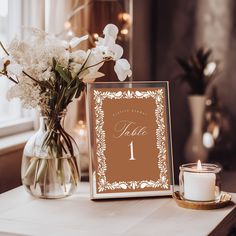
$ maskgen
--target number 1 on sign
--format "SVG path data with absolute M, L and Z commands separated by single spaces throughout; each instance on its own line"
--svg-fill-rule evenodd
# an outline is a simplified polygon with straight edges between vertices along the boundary
M 130 159 L 128 160 L 135 160 L 134 156 L 133 147 L 133 141 L 127 146 L 130 146 Z

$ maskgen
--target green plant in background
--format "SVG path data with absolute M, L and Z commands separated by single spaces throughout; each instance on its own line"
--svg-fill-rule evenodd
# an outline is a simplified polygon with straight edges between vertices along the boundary
M 183 73 L 178 76 L 181 82 L 186 83 L 188 84 L 191 89 L 191 90 L 190 94 L 195 95 L 204 95 L 208 86 L 214 79 L 217 73 L 217 62 L 212 60 L 210 60 L 210 58 L 212 54 L 212 50 L 201 47 L 194 53 L 188 58 L 181 58 L 177 57 L 177 61 L 183 71 Z

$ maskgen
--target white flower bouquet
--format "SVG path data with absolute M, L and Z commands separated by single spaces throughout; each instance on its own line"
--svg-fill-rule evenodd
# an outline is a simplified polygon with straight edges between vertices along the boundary
M 74 37 L 69 43 L 54 36 L 33 28 L 30 38 L 23 40 L 14 39 L 6 50 L 0 41 L 0 44 L 7 55 L 0 60 L 0 76 L 9 79 L 17 84 L 11 88 L 8 94 L 8 98 L 19 97 L 25 108 L 39 108 L 43 113 L 49 115 L 54 110 L 57 104 L 57 112 L 64 110 L 73 98 L 78 98 L 83 90 L 87 82 L 92 82 L 97 78 L 104 76 L 99 70 L 106 61 L 115 61 L 114 69 L 120 81 L 125 80 L 127 76 L 131 76 L 130 65 L 126 59 L 121 59 L 123 52 L 122 47 L 115 42 L 118 33 L 118 29 L 114 24 L 109 24 L 103 29 L 104 38 L 98 37 L 95 47 L 86 51 L 79 49 L 75 50 L 81 42 L 88 39 L 87 35 L 80 38 Z
M 16 97 L 20 99 L 25 108 L 36 108 L 40 110 L 43 116 L 47 117 L 47 133 L 42 145 L 42 149 L 47 150 L 51 157 L 60 158 L 64 155 L 69 155 L 75 160 L 67 163 L 73 167 L 74 174 L 76 170 L 74 167 L 76 163 L 73 145 L 73 139 L 64 129 L 61 123 L 61 116 L 73 99 L 78 98 L 88 82 L 92 82 L 96 79 L 105 75 L 98 71 L 106 61 L 115 61 L 114 69 L 120 81 L 125 80 L 127 76 L 131 76 L 130 65 L 126 59 L 121 59 L 123 53 L 123 49 L 120 45 L 116 44 L 116 38 L 118 33 L 118 29 L 114 24 L 109 24 L 103 29 L 104 37 L 98 37 L 95 47 L 86 51 L 77 48 L 81 42 L 88 39 L 88 36 L 74 37 L 69 43 L 52 35 L 33 28 L 30 37 L 25 40 L 14 39 L 6 49 L 0 41 L 0 45 L 6 54 L 0 61 L 0 79 L 8 79 L 15 83 L 8 92 L 8 99 Z M 33 185 L 36 186 L 44 174 L 49 163 L 34 156 L 31 160 L 29 165 L 26 169 L 22 181 L 32 174 L 35 176 Z M 57 163 L 57 169 L 60 179 L 64 178 L 64 174 L 60 168 L 60 163 Z M 72 174 L 72 178 L 75 182 L 76 176 Z

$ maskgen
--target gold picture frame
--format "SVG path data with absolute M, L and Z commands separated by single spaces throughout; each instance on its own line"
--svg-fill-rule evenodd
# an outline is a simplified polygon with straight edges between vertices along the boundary
M 161 196 L 166 195 L 171 195 L 173 191 L 173 162 L 172 153 L 169 97 L 168 82 L 127 82 L 113 83 L 98 82 L 87 84 L 87 107 L 90 149 L 90 169 L 91 199 L 130 197 Z

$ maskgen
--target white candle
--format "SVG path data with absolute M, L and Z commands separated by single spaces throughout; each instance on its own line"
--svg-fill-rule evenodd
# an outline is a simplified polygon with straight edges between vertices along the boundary
M 201 172 L 202 170 L 202 166 L 200 161 L 198 161 L 198 163 L 197 167 L 194 172 L 189 172 L 185 171 L 184 174 L 184 198 L 188 200 L 201 201 L 210 201 L 215 200 L 215 191 L 216 185 L 215 187 L 216 179 L 216 175 L 213 173 Z

